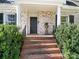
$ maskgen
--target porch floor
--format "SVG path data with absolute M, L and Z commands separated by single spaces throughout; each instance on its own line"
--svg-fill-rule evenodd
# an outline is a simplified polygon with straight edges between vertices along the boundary
M 63 57 L 61 53 L 59 48 L 57 46 L 56 39 L 53 37 L 27 37 L 24 41 L 21 53 L 21 59 L 63 59 Z
M 54 35 L 26 35 L 26 37 L 54 37 Z

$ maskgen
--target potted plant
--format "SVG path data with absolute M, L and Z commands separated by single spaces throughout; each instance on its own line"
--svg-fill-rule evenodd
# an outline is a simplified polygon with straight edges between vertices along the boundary
M 48 30 L 49 26 L 48 23 L 45 23 L 45 34 L 47 35 L 48 34 Z

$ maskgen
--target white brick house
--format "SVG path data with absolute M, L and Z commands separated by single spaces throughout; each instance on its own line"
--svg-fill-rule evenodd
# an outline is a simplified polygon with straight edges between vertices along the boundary
M 0 24 L 16 24 L 19 28 L 20 26 L 20 31 L 24 33 L 26 36 L 29 35 L 34 34 L 38 35 L 42 35 L 49 34 L 49 35 L 53 34 L 53 32 L 54 28 L 55 28 L 60 25 L 66 22 L 69 23 L 69 22 L 71 23 L 78 24 L 79 22 L 79 9 L 78 5 L 77 0 L 73 1 L 69 0 L 70 1 L 62 0 L 7 0 L 7 1 L 8 2 L 4 2 L 5 0 L 4 1 L 1 1 L 0 4 Z

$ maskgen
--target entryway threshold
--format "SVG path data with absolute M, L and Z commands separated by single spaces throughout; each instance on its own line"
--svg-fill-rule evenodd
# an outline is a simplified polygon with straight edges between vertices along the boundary
M 54 37 L 54 35 L 26 35 L 26 37 Z

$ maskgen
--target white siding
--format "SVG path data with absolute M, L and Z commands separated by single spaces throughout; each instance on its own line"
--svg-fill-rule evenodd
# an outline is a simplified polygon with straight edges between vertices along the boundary
M 79 24 L 79 14 L 76 14 L 74 17 L 74 22 L 75 24 Z
M 45 34 L 45 28 L 44 24 L 47 23 L 48 23 L 49 27 L 48 28 L 48 34 L 52 34 L 53 32 L 53 27 L 55 18 L 56 17 L 52 16 L 53 18 L 48 17 L 46 16 L 47 17 L 39 16 L 39 20 L 38 29 L 38 34 Z
M 21 20 L 20 25 L 20 31 L 26 34 L 28 33 L 26 33 L 27 31 L 27 25 L 26 27 L 27 19 L 27 9 L 25 13 L 25 11 L 21 9 L 20 12 L 21 12 L 20 19 L 21 17 L 20 22 Z

